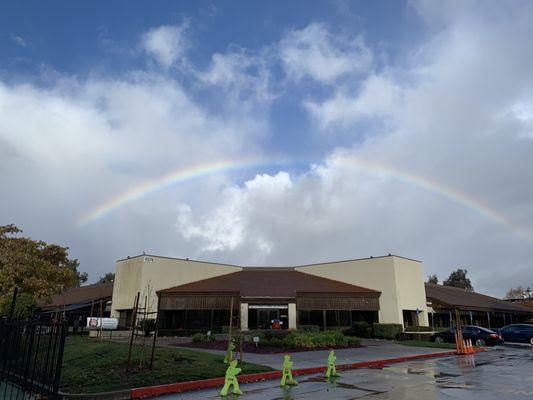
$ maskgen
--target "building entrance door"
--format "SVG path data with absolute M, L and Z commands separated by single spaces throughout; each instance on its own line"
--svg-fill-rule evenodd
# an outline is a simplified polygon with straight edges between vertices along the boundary
M 278 304 L 250 304 L 248 312 L 248 325 L 250 329 L 271 329 L 274 320 L 279 320 L 281 329 L 288 329 L 288 306 L 284 304 L 276 305 Z
M 268 309 L 259 309 L 257 310 L 258 314 L 258 328 L 261 329 L 270 329 L 272 324 L 272 320 L 279 319 L 279 310 L 275 309 L 276 310 Z

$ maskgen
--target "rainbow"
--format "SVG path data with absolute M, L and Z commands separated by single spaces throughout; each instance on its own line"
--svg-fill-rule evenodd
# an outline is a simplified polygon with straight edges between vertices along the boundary
M 220 160 L 204 164 L 195 165 L 173 171 L 157 178 L 150 180 L 146 180 L 135 187 L 108 200 L 80 218 L 78 222 L 78 226 L 83 226 L 101 218 L 119 208 L 135 201 L 145 196 L 185 182 L 217 174 L 277 166 L 292 164 L 297 164 L 294 162 L 289 162 L 285 160 L 272 161 L 268 161 L 258 158 L 252 158 L 236 162 L 233 160 Z
M 78 226 L 84 226 L 105 216 L 117 209 L 155 192 L 160 191 L 179 184 L 217 174 L 247 170 L 253 170 L 301 164 L 312 165 L 319 168 L 321 164 L 299 161 L 276 160 L 276 161 L 257 158 L 252 158 L 239 161 L 231 160 L 220 160 L 205 164 L 194 165 L 174 171 L 154 179 L 145 181 L 133 188 L 110 199 L 81 217 L 78 222 Z M 385 175 L 409 185 L 425 190 L 460 205 L 497 224 L 504 226 L 523 238 L 533 242 L 533 235 L 512 222 L 500 213 L 466 194 L 424 177 L 410 173 L 386 164 L 372 162 L 351 156 L 342 154 L 330 157 L 326 161 L 325 165 L 338 165 L 344 167 L 353 168 L 375 174 Z
M 337 164 L 344 166 L 352 167 L 376 174 L 383 174 L 399 180 L 412 186 L 425 190 L 471 210 L 485 218 L 490 220 L 509 229 L 519 236 L 533 242 L 533 235 L 514 223 L 497 211 L 484 204 L 480 201 L 457 190 L 421 176 L 410 173 L 383 163 L 370 162 L 365 160 L 348 156 L 341 155 L 332 157 L 328 161 L 329 164 Z

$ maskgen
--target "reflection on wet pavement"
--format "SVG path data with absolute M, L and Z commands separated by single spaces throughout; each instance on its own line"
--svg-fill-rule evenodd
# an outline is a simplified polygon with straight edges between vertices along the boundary
M 322 375 L 299 377 L 299 386 L 281 389 L 276 381 L 266 381 L 243 385 L 244 396 L 228 396 L 227 399 L 253 400 L 258 399 L 293 400 L 332 399 L 348 400 L 353 399 L 415 399 L 419 400 L 446 399 L 481 399 L 485 400 L 500 399 L 522 399 L 533 398 L 533 352 L 527 348 L 518 349 L 514 348 L 500 347 L 474 356 L 452 357 L 422 360 L 388 366 L 381 369 L 360 369 L 342 372 L 342 377 L 327 381 Z M 176 395 L 172 395 L 161 397 L 167 400 L 173 399 L 219 399 L 218 390 L 212 389 Z

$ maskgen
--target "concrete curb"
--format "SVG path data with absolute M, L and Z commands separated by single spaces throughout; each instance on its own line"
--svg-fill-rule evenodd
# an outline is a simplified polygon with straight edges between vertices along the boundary
M 178 393 L 201 389 L 220 387 L 224 384 L 224 377 L 217 378 L 168 384 L 131 389 L 131 399 L 137 399 L 173 393 Z M 347 370 L 361 368 L 382 368 L 387 365 L 415 360 L 440 357 L 447 357 L 457 355 L 456 351 L 440 352 L 424 354 L 370 361 L 347 364 L 337 365 L 337 370 Z M 281 371 L 277 370 L 263 373 L 239 375 L 239 383 L 249 383 L 262 380 L 280 379 L 282 375 Z M 295 369 L 292 371 L 294 376 L 308 375 L 327 371 L 325 365 L 318 367 L 314 367 Z

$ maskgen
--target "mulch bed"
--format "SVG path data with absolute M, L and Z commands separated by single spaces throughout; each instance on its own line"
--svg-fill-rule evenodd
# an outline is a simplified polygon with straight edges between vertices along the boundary
M 254 343 L 246 342 L 243 341 L 242 345 L 243 347 L 243 352 L 261 354 L 272 354 L 301 352 L 319 350 L 341 349 L 346 348 L 358 348 L 363 346 L 358 345 L 346 346 L 327 346 L 311 348 L 299 347 L 270 347 L 266 346 L 262 347 L 260 346 L 256 347 Z M 183 347 L 217 350 L 226 351 L 228 346 L 228 341 L 210 341 L 208 342 L 176 343 L 176 346 Z M 235 352 L 240 350 L 238 345 Z

